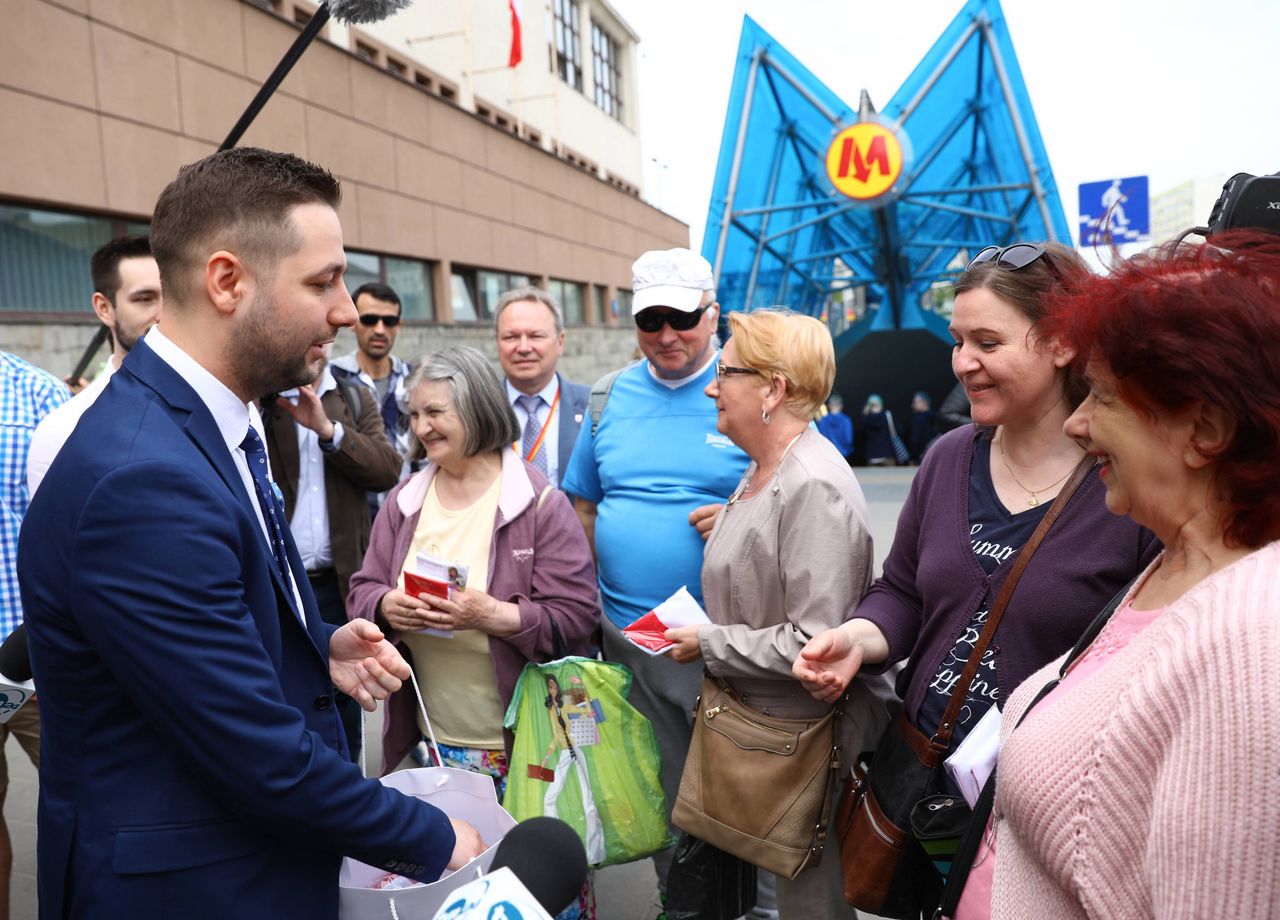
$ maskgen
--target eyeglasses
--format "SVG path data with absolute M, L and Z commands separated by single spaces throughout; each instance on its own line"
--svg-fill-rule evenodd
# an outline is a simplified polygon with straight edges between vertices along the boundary
M 1062 277 L 1043 246 L 1031 243 L 1019 242 L 1005 247 L 989 246 L 979 251 L 966 265 L 966 272 L 978 265 L 993 262 L 998 269 L 1012 272 L 1025 268 L 1043 257 L 1045 266 L 1058 281 L 1063 281 Z
M 760 371 L 750 368 L 726 365 L 717 361 L 715 366 L 716 372 L 717 383 L 721 382 L 725 376 L 734 375 L 758 375 Z
M 380 322 L 384 324 L 386 328 L 394 328 L 401 322 L 401 316 L 393 315 L 371 314 L 361 314 L 359 317 L 360 324 L 366 327 L 372 328 L 377 326 Z
M 648 333 L 655 333 L 660 331 L 665 322 L 673 331 L 687 331 L 696 327 L 701 320 L 703 315 L 711 305 L 709 304 L 690 312 L 671 310 L 667 312 L 656 312 L 652 309 L 647 309 L 635 314 L 634 319 L 637 327 L 642 331 Z

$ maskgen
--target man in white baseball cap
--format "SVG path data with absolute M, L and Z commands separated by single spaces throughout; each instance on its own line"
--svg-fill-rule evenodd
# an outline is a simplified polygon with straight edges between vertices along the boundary
M 607 408 L 591 408 L 595 419 L 585 420 L 561 486 L 571 495 L 596 552 L 604 611 L 603 644 L 607 659 L 625 664 L 635 672 L 630 701 L 652 722 L 662 757 L 662 779 L 669 806 L 674 805 L 691 735 L 691 713 L 697 697 L 701 670 L 676 663 L 666 656 L 648 656 L 624 639 L 621 630 L 685 586 L 701 602 L 702 540 L 748 464 L 747 456 L 716 428 L 716 405 L 702 392 L 714 377 L 719 348 L 715 333 L 719 313 L 711 266 L 705 258 L 687 249 L 645 252 L 633 265 L 633 313 L 643 360 L 603 379 L 592 388 L 593 400 L 607 393 Z M 671 851 L 654 856 L 660 887 L 665 893 Z

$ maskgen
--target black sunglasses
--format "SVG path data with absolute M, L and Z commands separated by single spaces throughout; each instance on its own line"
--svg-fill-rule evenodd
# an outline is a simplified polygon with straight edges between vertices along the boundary
M 647 333 L 655 333 L 661 330 L 664 323 L 670 326 L 674 331 L 687 331 L 696 327 L 705 312 L 712 305 L 708 304 L 690 312 L 671 310 L 664 313 L 656 312 L 652 309 L 647 309 L 635 314 L 634 318 L 637 328 Z
M 401 317 L 397 315 L 391 315 L 371 314 L 360 314 L 359 321 L 363 326 L 371 328 L 377 326 L 379 322 L 383 323 L 387 328 L 394 328 L 400 323 Z
M 993 262 L 999 270 L 1016 271 L 1025 268 L 1043 257 L 1045 266 L 1057 280 L 1061 281 L 1062 277 L 1043 246 L 1031 243 L 1020 242 L 1004 247 L 988 246 L 980 250 L 966 265 L 966 272 L 978 265 Z

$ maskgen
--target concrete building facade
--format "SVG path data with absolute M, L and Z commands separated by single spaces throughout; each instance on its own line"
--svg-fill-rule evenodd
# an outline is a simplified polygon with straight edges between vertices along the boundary
M 629 358 L 635 345 L 629 317 L 630 264 L 641 251 L 688 244 L 688 227 L 640 200 L 620 153 L 617 165 L 602 152 L 594 169 L 575 160 L 574 148 L 528 127 L 498 125 L 475 85 L 469 111 L 458 83 L 414 60 L 401 72 L 348 46 L 390 44 L 377 37 L 332 23 L 301 60 L 241 142 L 293 152 L 329 167 L 345 185 L 341 215 L 351 266 L 348 284 L 384 279 L 403 294 L 407 321 L 395 350 L 406 357 L 458 340 L 494 351 L 489 309 L 502 289 L 531 281 L 560 295 L 570 327 L 565 369 L 572 378 L 587 380 Z M 311 7 L 288 0 L 13 0 L 0 41 L 0 120 L 11 128 L 0 150 L 0 345 L 61 375 L 67 373 L 92 333 L 88 255 L 114 234 L 144 230 L 156 196 L 181 165 L 213 152 L 294 37 Z M 531 17 L 525 27 L 525 61 L 551 61 Z

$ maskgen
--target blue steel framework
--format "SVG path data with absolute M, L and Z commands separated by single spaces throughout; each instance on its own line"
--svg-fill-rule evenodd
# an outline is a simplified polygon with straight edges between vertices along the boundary
M 1054 239 L 1070 244 L 1071 237 L 1046 152 L 998 0 L 969 0 L 880 114 L 904 130 L 915 156 L 907 160 L 891 201 L 876 208 L 844 197 L 832 187 L 825 173 L 825 153 L 836 131 L 872 111 L 865 92 L 856 113 L 748 17 L 744 22 L 702 252 L 714 265 L 720 300 L 728 311 L 781 303 L 815 316 L 826 315 L 841 357 L 869 331 L 926 328 L 949 342 L 946 317 L 927 305 L 935 284 L 953 277 L 967 255 L 986 245 L 1022 239 Z M 853 310 L 845 293 L 864 286 L 865 302 Z

